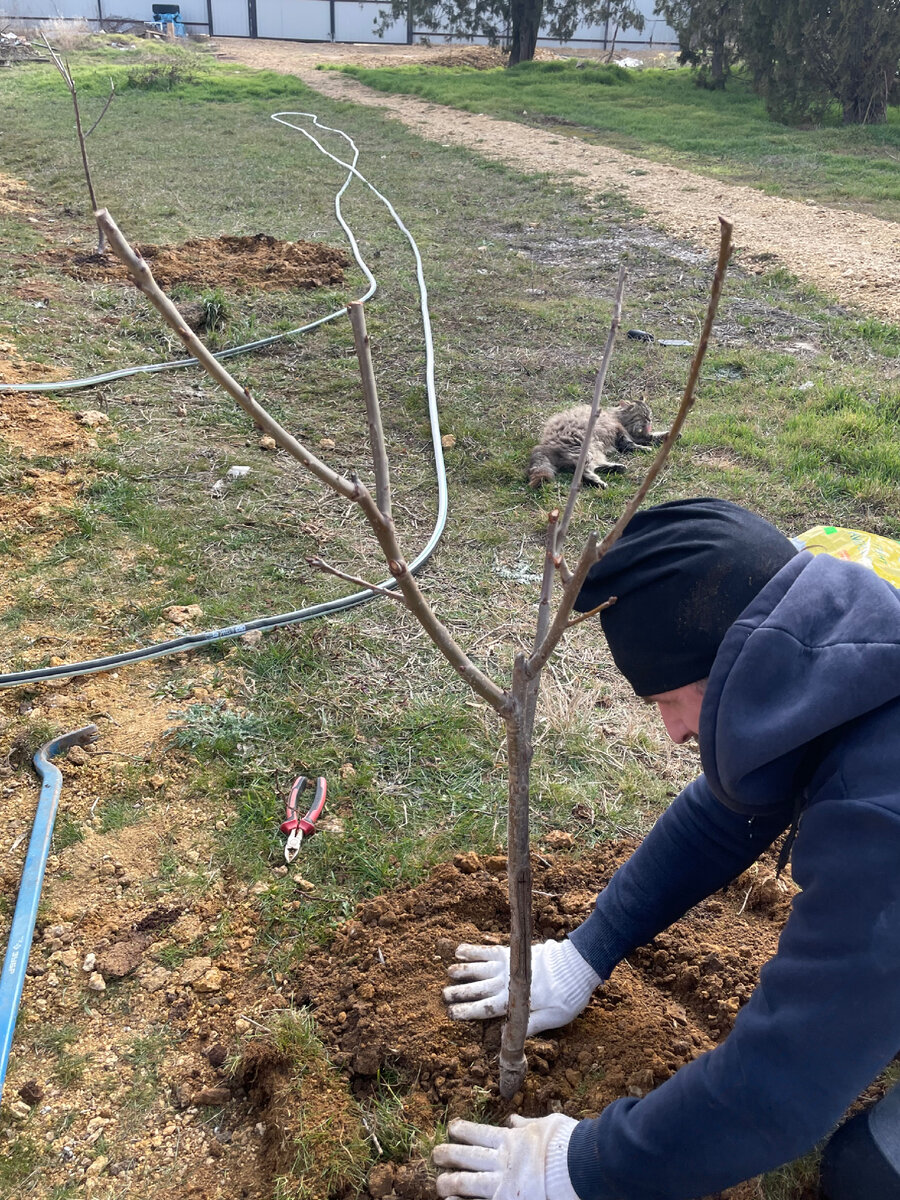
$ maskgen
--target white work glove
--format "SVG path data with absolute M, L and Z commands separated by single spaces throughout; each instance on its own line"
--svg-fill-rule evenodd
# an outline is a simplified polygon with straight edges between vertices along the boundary
M 593 991 L 602 980 L 570 941 L 536 944 L 532 948 L 532 978 L 527 1036 L 566 1025 L 585 1008 Z M 501 1016 L 507 1012 L 509 980 L 509 951 L 508 947 L 461 944 L 455 952 L 460 963 L 450 966 L 448 973 L 453 981 L 463 981 L 443 989 L 443 997 L 448 1006 L 450 1017 L 456 1020 L 485 1019 Z
M 460 1200 L 464 1197 L 476 1197 L 488 1200 L 579 1200 L 570 1180 L 567 1164 L 568 1142 L 577 1121 L 560 1114 L 553 1114 L 543 1118 L 529 1119 L 514 1115 L 509 1120 L 510 1129 L 458 1120 L 451 1122 L 449 1129 L 450 1143 L 437 1146 L 433 1152 L 433 1162 L 443 1172 L 437 1176 L 437 1194 L 449 1200 Z

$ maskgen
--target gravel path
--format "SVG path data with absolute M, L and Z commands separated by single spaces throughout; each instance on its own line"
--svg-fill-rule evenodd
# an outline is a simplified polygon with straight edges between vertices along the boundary
M 587 144 L 577 137 L 545 131 L 408 98 L 377 93 L 340 73 L 315 70 L 318 63 L 354 62 L 369 65 L 434 58 L 438 52 L 404 46 L 352 46 L 235 39 L 218 40 L 221 58 L 296 75 L 313 89 L 330 98 L 380 107 L 429 140 L 465 146 L 484 156 L 530 172 L 547 172 L 593 194 L 619 188 L 655 222 L 668 232 L 713 252 L 718 244 L 718 215 L 734 220 L 735 242 L 743 267 L 760 270 L 779 264 L 845 303 L 885 319 L 900 322 L 900 224 L 847 211 L 767 195 L 746 186 L 731 185 L 605 147 Z

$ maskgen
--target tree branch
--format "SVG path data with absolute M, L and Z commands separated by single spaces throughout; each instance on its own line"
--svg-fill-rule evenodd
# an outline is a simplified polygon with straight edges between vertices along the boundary
M 71 96 L 76 120 L 76 126 L 84 172 L 90 199 L 91 208 L 96 218 L 97 202 L 95 194 L 86 151 L 85 136 L 82 126 L 76 86 L 67 62 L 64 62 L 51 46 L 44 33 L 41 33 L 42 39 L 49 53 L 54 66 L 62 78 Z M 98 219 L 98 244 L 96 253 L 102 256 L 105 252 L 104 230 Z
M 309 565 L 328 574 L 392 599 L 407 607 L 405 599 L 401 593 L 370 582 L 360 577 L 346 573 L 336 568 L 319 557 L 313 556 L 306 559 Z
M 102 110 L 92 126 L 84 135 L 85 139 L 90 136 L 99 125 L 106 114 L 115 96 L 115 86 L 114 81 L 110 77 L 110 93 Z
M 559 524 L 555 548 L 558 554 L 564 542 L 577 500 L 590 447 L 591 438 L 597 421 L 608 368 L 613 352 L 616 336 L 621 323 L 621 315 L 626 273 L 624 264 L 619 267 L 618 279 L 613 308 L 613 315 L 608 336 L 601 363 L 596 376 L 591 408 L 589 417 L 578 459 L 575 467 L 563 516 Z
M 135 285 L 147 298 L 211 377 L 237 402 L 256 424 L 273 437 L 283 448 L 311 471 L 319 479 L 348 500 L 357 500 L 361 485 L 339 475 L 309 451 L 275 420 L 269 414 L 211 353 L 199 338 L 188 327 L 177 308 L 156 283 L 146 262 L 135 252 L 106 209 L 95 213 L 100 228 L 105 232 L 113 251 L 126 267 Z
M 697 383 L 704 358 L 706 354 L 732 249 L 733 222 L 720 217 L 720 246 L 706 314 L 699 343 L 693 357 L 688 378 L 678 412 L 666 438 L 640 486 L 613 527 L 598 548 L 596 558 L 601 559 L 620 537 L 647 494 L 666 461 L 688 414 L 694 403 Z
M 559 608 L 543 643 L 531 656 L 525 666 L 525 674 L 531 679 L 542 669 L 569 625 L 569 614 L 591 566 L 602 557 L 619 538 L 644 499 L 667 459 L 694 402 L 697 382 L 708 345 L 732 248 L 732 222 L 720 217 L 720 246 L 706 315 L 699 343 L 694 355 L 681 403 L 676 418 L 641 484 L 621 515 L 598 547 L 596 534 L 589 539 L 569 580 L 565 586 Z
M 340 476 L 304 447 L 256 402 L 247 388 L 242 387 L 187 326 L 173 303 L 157 285 L 147 264 L 131 247 L 107 211 L 102 210 L 96 214 L 98 223 L 106 232 L 112 249 L 125 265 L 136 287 L 143 293 L 206 371 L 240 406 L 243 410 L 281 446 L 335 492 L 360 505 L 367 519 L 408 606 L 436 646 L 466 682 L 505 719 L 511 702 L 505 691 L 475 666 L 432 610 L 403 558 L 392 519 L 383 514 L 369 491 L 359 479 Z
M 366 325 L 364 304 L 360 301 L 353 301 L 347 307 L 354 336 L 355 347 L 360 368 L 365 401 L 376 486 L 376 501 L 379 509 L 386 518 L 391 518 L 391 496 L 390 471 L 383 431 L 375 377 Z

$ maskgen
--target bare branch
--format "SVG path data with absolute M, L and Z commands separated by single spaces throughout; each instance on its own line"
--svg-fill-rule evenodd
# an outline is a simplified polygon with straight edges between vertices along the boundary
M 99 125 L 103 119 L 110 106 L 115 96 L 115 85 L 113 79 L 110 77 L 110 92 L 105 104 L 100 114 L 92 126 L 85 134 L 85 139 L 90 136 Z
M 586 620 L 597 615 L 607 608 L 610 607 L 617 602 L 617 597 L 613 596 L 588 612 L 579 615 L 578 617 L 568 621 L 566 628 L 571 629 Z
M 602 541 L 597 552 L 597 560 L 601 559 L 610 548 L 619 538 L 644 499 L 667 459 L 695 399 L 696 387 L 703 361 L 705 357 L 732 249 L 733 222 L 720 217 L 720 246 L 705 319 L 698 345 L 694 355 L 679 410 L 666 438 L 640 486 L 613 527 Z
M 357 500 L 361 485 L 339 475 L 304 447 L 269 414 L 211 353 L 199 338 L 188 327 L 177 308 L 156 283 L 147 264 L 131 247 L 105 208 L 95 214 L 100 228 L 106 233 L 113 251 L 127 268 L 134 284 L 147 298 L 211 377 L 239 404 L 255 423 L 268 433 L 286 450 L 322 481 L 348 500 Z
M 84 173 L 89 193 L 91 208 L 95 215 L 98 207 L 86 152 L 85 137 L 82 126 L 76 86 L 67 62 L 63 61 L 50 45 L 43 31 L 41 35 L 53 63 L 69 91 L 73 104 L 76 122 L 76 129 L 79 142 Z M 97 255 L 103 255 L 106 249 L 104 231 L 98 219 L 98 238 Z
M 307 557 L 307 563 L 311 566 L 326 573 L 392 599 L 407 607 L 405 599 L 401 593 L 370 582 L 360 577 L 346 573 L 336 568 L 319 557 Z
M 376 501 L 379 509 L 386 518 L 391 518 L 391 499 L 390 472 L 382 425 L 380 408 L 366 325 L 364 305 L 361 301 L 353 301 L 347 307 L 353 331 L 356 351 L 361 373 L 376 484 Z
M 559 608 L 541 647 L 531 657 L 524 668 L 527 675 L 531 679 L 542 669 L 569 625 L 569 614 L 591 566 L 602 557 L 619 538 L 645 497 L 668 457 L 694 401 L 697 381 L 708 344 L 731 252 L 732 222 L 720 217 L 721 230 L 719 251 L 706 315 L 699 343 L 693 359 L 680 407 L 670 430 L 646 476 L 621 515 L 599 546 L 595 534 L 589 539 L 569 580 L 565 586 Z
M 575 467 L 563 516 L 558 528 L 556 546 L 557 551 L 561 549 L 565 539 L 580 489 L 591 440 L 598 417 L 606 376 L 613 352 L 616 336 L 621 323 L 621 317 L 626 273 L 624 264 L 620 266 L 613 308 L 613 314 L 609 332 L 601 363 L 596 376 L 591 408 L 579 456 Z
M 242 387 L 187 326 L 173 303 L 157 285 L 147 264 L 132 248 L 106 210 L 96 213 L 98 224 L 106 231 L 112 250 L 126 266 L 136 287 L 146 296 L 190 352 L 211 376 L 261 428 L 268 432 L 283 448 L 338 494 L 359 504 L 367 519 L 408 606 L 436 646 L 466 682 L 503 717 L 509 710 L 510 699 L 503 690 L 475 666 L 432 610 L 403 558 L 392 520 L 383 514 L 369 491 L 361 481 L 340 476 L 304 447 L 256 402 L 247 388 Z

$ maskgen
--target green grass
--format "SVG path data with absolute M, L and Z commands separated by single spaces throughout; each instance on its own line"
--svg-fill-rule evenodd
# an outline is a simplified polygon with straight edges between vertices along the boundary
M 886 125 L 844 128 L 837 113 L 822 127 L 797 129 L 774 123 L 744 77 L 733 76 L 724 91 L 709 91 L 696 87 L 690 69 L 629 71 L 618 67 L 581 62 L 531 62 L 508 69 L 439 68 L 424 66 L 369 68 L 350 66 L 340 68 L 377 90 L 412 94 L 433 102 L 544 127 L 558 127 L 561 133 L 607 144 L 630 153 L 676 164 L 717 178 L 761 188 L 768 193 L 856 209 L 896 220 L 900 218 L 900 108 L 890 108 Z

